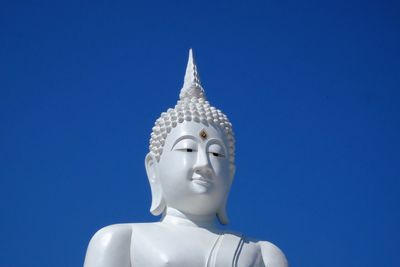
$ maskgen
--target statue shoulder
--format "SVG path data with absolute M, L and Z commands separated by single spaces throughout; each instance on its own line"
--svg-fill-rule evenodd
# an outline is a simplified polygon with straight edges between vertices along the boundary
M 271 243 L 267 241 L 260 241 L 257 243 L 259 243 L 261 250 L 262 256 L 265 266 L 272 267 L 288 267 L 288 263 L 286 258 L 284 254 L 278 247 Z
M 130 249 L 132 230 L 132 224 L 115 224 L 103 228 L 96 232 L 90 241 L 87 251 L 85 259 L 84 267 L 114 267 L 112 266 L 130 267 Z

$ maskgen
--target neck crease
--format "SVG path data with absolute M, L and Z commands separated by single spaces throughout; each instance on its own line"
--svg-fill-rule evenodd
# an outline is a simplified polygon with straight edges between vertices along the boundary
M 177 210 L 173 208 L 167 207 L 166 212 L 161 221 L 163 223 L 176 225 L 183 226 L 187 226 L 200 227 L 208 229 L 220 229 L 219 224 L 217 220 L 216 215 L 200 215 L 202 216 L 197 215 L 187 214 Z

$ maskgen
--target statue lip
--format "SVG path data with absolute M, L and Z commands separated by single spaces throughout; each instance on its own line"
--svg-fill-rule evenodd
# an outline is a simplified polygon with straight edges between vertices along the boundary
M 201 184 L 211 184 L 212 182 L 211 178 L 202 176 L 193 176 L 191 180 L 195 182 L 197 182 Z

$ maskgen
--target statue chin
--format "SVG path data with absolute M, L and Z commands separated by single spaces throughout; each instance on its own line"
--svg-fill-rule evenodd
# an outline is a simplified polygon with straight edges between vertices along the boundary
M 132 223 L 112 225 L 103 228 L 94 235 L 89 244 L 84 265 L 86 267 L 148 267 L 165 266 L 186 267 L 223 266 L 256 267 L 260 266 L 277 267 L 287 267 L 287 261 L 281 250 L 271 243 L 248 238 L 242 234 L 226 230 L 220 226 L 228 223 L 226 206 L 235 171 L 234 162 L 234 140 L 231 124 L 223 113 L 213 107 L 206 101 L 191 50 L 190 50 L 184 85 L 180 94 L 180 99 L 175 107 L 163 113 L 154 126 L 150 142 L 150 151 L 145 158 L 145 166 L 152 194 L 151 214 L 162 215 L 160 222 L 146 223 Z

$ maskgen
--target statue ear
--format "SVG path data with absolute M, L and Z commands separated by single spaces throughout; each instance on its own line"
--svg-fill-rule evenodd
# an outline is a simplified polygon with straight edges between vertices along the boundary
M 230 169 L 230 174 L 231 184 L 232 184 L 234 176 L 235 176 L 236 170 L 236 166 L 233 164 L 231 164 Z
M 226 209 L 229 192 L 230 191 L 228 191 L 221 206 L 217 212 L 217 217 L 220 223 L 224 225 L 228 224 L 229 222 L 229 220 Z M 232 184 L 235 172 L 236 169 L 234 165 L 231 165 L 230 168 L 230 184 L 229 188 Z
M 150 210 L 151 213 L 156 216 L 162 214 L 165 209 L 165 203 L 163 197 L 161 184 L 159 180 L 158 167 L 158 162 L 155 157 L 150 151 L 146 156 L 145 159 L 145 166 L 148 179 L 150 184 L 152 197 L 152 202 Z
M 228 224 L 229 223 L 229 219 L 227 213 L 226 208 L 228 196 L 228 194 L 227 194 L 221 206 L 217 212 L 217 217 L 220 223 L 224 225 Z

